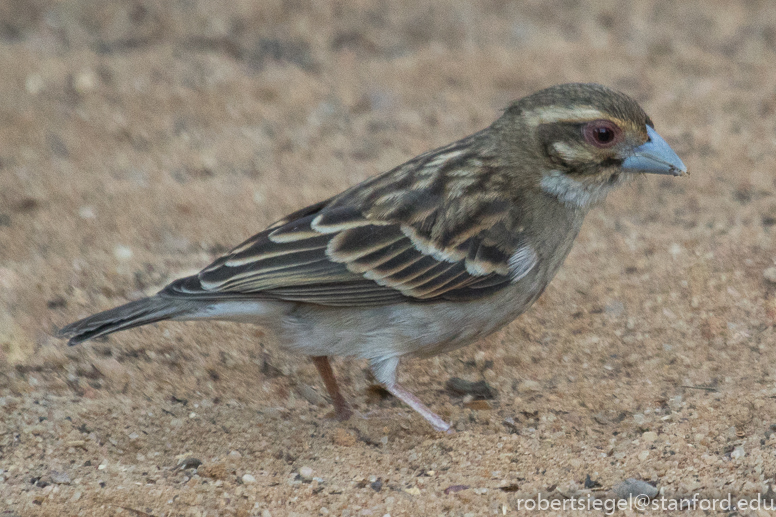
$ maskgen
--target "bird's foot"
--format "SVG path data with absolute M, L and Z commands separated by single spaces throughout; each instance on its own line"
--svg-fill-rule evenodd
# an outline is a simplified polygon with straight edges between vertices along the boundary
M 433 412 L 415 396 L 397 383 L 393 383 L 384 385 L 387 391 L 406 404 L 411 408 L 422 416 L 436 431 L 443 432 L 450 434 L 454 433 L 450 424 L 445 421 L 439 416 Z

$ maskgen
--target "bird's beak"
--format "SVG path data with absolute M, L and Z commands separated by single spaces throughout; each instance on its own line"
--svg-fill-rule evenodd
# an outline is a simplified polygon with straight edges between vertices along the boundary
M 681 160 L 677 155 L 659 134 L 652 128 L 647 125 L 647 132 L 649 137 L 647 142 L 635 148 L 633 154 L 627 158 L 622 163 L 622 168 L 627 172 L 635 172 L 661 174 L 677 176 L 681 176 L 687 173 L 687 169 Z

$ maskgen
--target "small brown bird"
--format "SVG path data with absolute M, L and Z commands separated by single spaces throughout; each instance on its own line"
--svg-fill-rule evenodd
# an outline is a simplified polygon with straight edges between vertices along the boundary
M 426 357 L 465 346 L 503 327 L 527 310 L 549 284 L 569 252 L 589 209 L 636 172 L 683 176 L 686 166 L 654 129 L 652 121 L 631 97 L 596 84 L 565 84 L 547 88 L 513 103 L 493 125 L 454 143 L 423 154 L 387 172 L 367 180 L 331 198 L 295 212 L 230 251 L 196 275 L 174 281 L 157 294 L 97 314 L 62 328 L 58 333 L 73 345 L 110 333 L 164 320 L 226 320 L 258 324 L 273 330 L 284 347 L 312 356 L 341 420 L 352 414 L 339 390 L 328 357 L 349 355 L 368 359 L 375 377 L 387 390 L 423 416 L 437 431 L 449 430 L 449 425 L 397 382 L 397 369 L 402 356 Z

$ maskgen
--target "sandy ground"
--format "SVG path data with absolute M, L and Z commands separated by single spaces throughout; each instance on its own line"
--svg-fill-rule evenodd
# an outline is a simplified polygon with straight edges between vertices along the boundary
M 771 494 L 776 474 L 776 240 L 776 10 L 770 1 L 488 2 L 197 0 L 168 2 L 5 0 L 0 10 L 0 516 L 343 515 L 519 515 L 527 498 L 603 498 L 628 477 L 655 485 L 666 500 Z M 333 422 L 323 386 L 309 360 L 281 352 L 259 328 L 225 324 L 161 324 L 73 348 L 50 336 L 54 327 L 142 295 L 207 264 L 213 257 L 289 212 L 489 124 L 508 102 L 552 83 L 595 80 L 636 96 L 693 173 L 685 178 L 641 177 L 591 213 L 566 264 L 536 306 L 508 328 L 484 341 L 447 356 L 404 364 L 401 377 L 409 388 L 456 426 L 456 435 L 437 435 L 410 410 L 373 390 L 363 362 L 340 358 L 333 366 L 360 415 L 346 423 Z M 494 398 L 477 401 L 444 388 L 452 377 L 488 383 Z M 738 515 L 767 515 L 741 508 Z

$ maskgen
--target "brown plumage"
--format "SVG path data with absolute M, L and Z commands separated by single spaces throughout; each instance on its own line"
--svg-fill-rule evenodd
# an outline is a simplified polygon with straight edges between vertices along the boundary
M 569 84 L 548 88 L 512 104 L 492 126 L 447 146 L 426 153 L 327 200 L 297 211 L 241 244 L 196 275 L 173 282 L 155 296 L 101 313 L 64 327 L 60 333 L 74 344 L 119 330 L 166 319 L 222 319 L 258 323 L 275 331 L 283 345 L 314 357 L 341 418 L 351 414 L 337 387 L 327 359 L 329 355 L 354 355 L 369 359 L 378 380 L 392 393 L 418 411 L 438 430 L 449 426 L 395 381 L 399 358 L 406 355 L 428 356 L 470 343 L 512 321 L 536 300 L 564 260 L 588 210 L 634 171 L 681 175 L 687 169 L 656 132 L 649 118 L 632 98 L 599 85 Z

